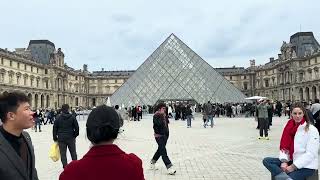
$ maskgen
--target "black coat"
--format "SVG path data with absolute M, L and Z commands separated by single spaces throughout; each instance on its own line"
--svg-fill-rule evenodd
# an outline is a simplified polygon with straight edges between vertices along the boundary
M 32 180 L 38 180 L 37 172 L 35 166 L 35 160 L 34 151 L 30 136 L 27 132 L 22 132 L 22 135 L 25 139 L 31 156 L 30 158 L 31 162 L 31 166 L 30 169 L 27 169 L 23 161 L 19 155 L 18 155 L 10 144 L 4 137 L 1 132 L 0 135 L 0 179 L 3 180 L 31 180 L 28 176 L 28 172 L 31 168 L 31 173 Z
M 166 117 L 163 115 L 159 113 L 156 113 L 153 117 L 153 125 L 154 133 L 160 135 L 165 136 L 169 136 L 169 132 L 168 123 L 169 123 Z
M 54 121 L 53 132 L 53 140 L 56 141 L 63 141 L 75 138 L 79 135 L 79 127 L 78 123 L 76 119 L 72 114 L 67 113 L 63 113 Z
M 187 116 L 192 115 L 192 110 L 189 108 L 186 109 L 186 114 Z

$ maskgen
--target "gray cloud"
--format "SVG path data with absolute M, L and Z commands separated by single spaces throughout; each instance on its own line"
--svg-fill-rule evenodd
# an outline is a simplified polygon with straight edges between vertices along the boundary
M 316 0 L 301 1 L 297 0 L 287 0 L 279 1 L 275 0 L 265 1 L 247 0 L 235 1 L 231 0 L 217 1 L 204 0 L 200 1 L 149 1 L 145 0 L 127 1 L 100 1 L 96 0 L 88 1 L 43 1 L 33 0 L 25 1 L 14 0 L 0 2 L 1 7 L 0 16 L 4 18 L 0 22 L 0 47 L 12 49 L 18 47 L 26 47 L 30 39 L 48 39 L 55 43 L 56 47 L 61 47 L 66 55 L 66 61 L 71 67 L 82 68 L 82 64 L 89 63 L 89 70 L 100 70 L 101 68 L 113 70 L 120 69 L 135 69 L 173 32 L 190 47 L 213 66 L 220 67 L 236 65 L 243 66 L 249 66 L 249 59 L 256 59 L 259 64 L 267 62 L 269 57 L 276 56 L 283 40 L 289 41 L 289 36 L 300 30 L 300 24 L 302 31 L 313 31 L 316 37 L 319 37 L 320 26 L 316 14 L 320 3 Z

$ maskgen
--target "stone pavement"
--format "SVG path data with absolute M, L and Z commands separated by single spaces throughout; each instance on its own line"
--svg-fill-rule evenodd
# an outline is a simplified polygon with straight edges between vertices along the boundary
M 122 149 L 128 153 L 134 153 L 142 159 L 143 163 L 145 179 L 150 180 L 186 180 L 190 179 L 199 180 L 214 180 L 235 179 L 242 180 L 253 179 L 270 180 L 270 174 L 262 164 L 263 157 L 270 156 L 277 156 L 282 129 L 287 121 L 285 117 L 280 118 L 276 117 L 273 120 L 273 125 L 269 134 L 270 140 L 258 140 L 258 130 L 255 129 L 257 125 L 253 118 L 215 118 L 216 124 L 213 128 L 203 128 L 200 114 L 192 122 L 192 128 L 186 128 L 186 121 L 175 121 L 171 119 L 170 124 L 170 136 L 167 146 L 168 155 L 177 170 L 176 175 L 172 176 L 166 174 L 166 169 L 161 158 L 156 164 L 159 170 L 153 171 L 148 169 L 149 163 L 157 147 L 156 143 L 153 137 L 152 120 L 152 115 L 147 115 L 139 122 L 135 121 L 125 122 L 125 132 L 120 134 L 116 142 Z M 62 170 L 61 162 L 52 162 L 48 155 L 49 148 L 52 142 L 52 125 L 45 125 L 40 133 L 33 132 L 31 129 L 27 130 L 31 135 L 34 144 L 36 157 L 36 165 L 40 180 L 57 180 Z M 90 143 L 85 136 L 85 118 L 79 121 L 80 129 L 80 134 L 77 140 L 77 151 L 79 160 L 89 150 Z M 68 153 L 68 158 L 70 161 L 70 156 Z

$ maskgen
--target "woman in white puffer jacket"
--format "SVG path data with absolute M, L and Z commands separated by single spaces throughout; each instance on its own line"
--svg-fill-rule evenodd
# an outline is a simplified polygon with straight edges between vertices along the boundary
M 295 180 L 301 180 L 313 175 L 313 174 L 318 168 L 318 160 L 319 138 L 319 134 L 317 129 L 312 125 L 310 123 L 308 116 L 304 107 L 301 103 L 294 103 L 292 107 L 291 119 L 287 123 L 283 131 L 280 144 L 280 153 L 279 158 L 269 158 L 271 157 L 264 158 L 263 163 L 266 168 L 270 171 L 273 177 L 277 180 L 283 179 L 288 180 L 292 179 Z

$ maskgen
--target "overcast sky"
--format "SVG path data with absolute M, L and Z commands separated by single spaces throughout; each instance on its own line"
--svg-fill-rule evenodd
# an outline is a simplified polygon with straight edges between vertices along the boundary
M 314 0 L 225 0 L 221 1 L 209 0 L 183 0 L 179 1 L 171 0 L 124 0 L 104 1 L 92 0 L 88 1 L 74 0 L 61 1 L 35 0 L 22 1 L 18 0 L 0 1 L 0 48 L 7 48 L 11 50 L 20 47 L 27 47 L 30 39 L 47 39 L 54 43 L 57 48 L 61 47 L 65 55 L 65 62 L 70 66 L 76 69 L 81 69 L 83 64 L 88 64 L 89 71 L 98 70 L 135 70 L 172 32 L 205 60 L 214 67 L 229 67 L 234 65 L 248 67 L 250 59 L 256 59 L 256 64 L 266 63 L 272 55 L 276 58 L 283 41 L 289 41 L 290 36 L 299 31 L 313 31 L 316 38 L 320 42 L 320 31 L 319 14 L 320 0 Z

